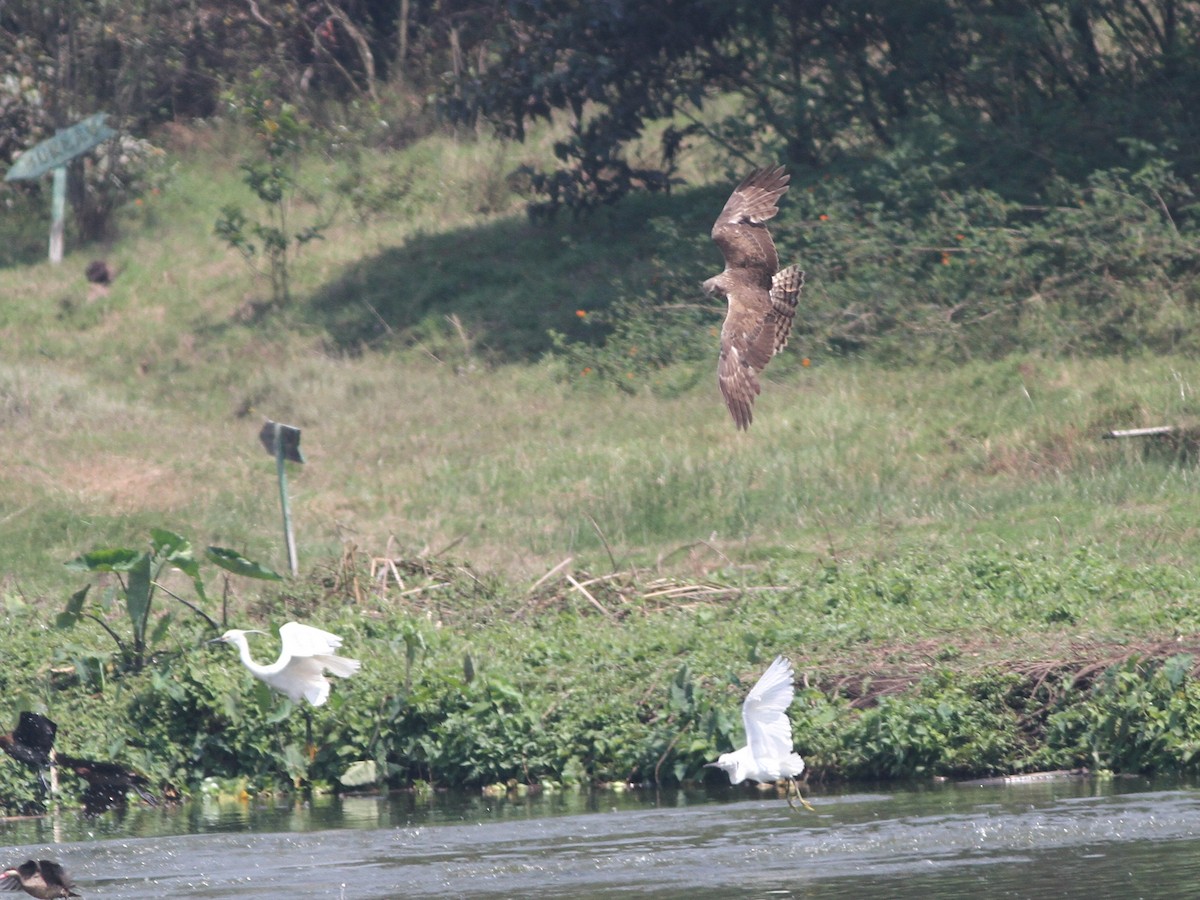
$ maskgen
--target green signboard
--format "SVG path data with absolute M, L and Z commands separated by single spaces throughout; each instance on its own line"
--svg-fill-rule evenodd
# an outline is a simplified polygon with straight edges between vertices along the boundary
M 70 160 L 100 143 L 116 135 L 116 131 L 106 125 L 106 113 L 98 113 L 58 133 L 23 153 L 5 176 L 6 181 L 36 178 L 55 168 L 65 165 Z
M 106 113 L 97 113 L 23 152 L 5 176 L 6 181 L 37 178 L 49 171 L 53 171 L 52 210 L 49 257 L 52 264 L 62 261 L 65 226 L 66 165 L 70 160 L 118 133 L 106 125 Z

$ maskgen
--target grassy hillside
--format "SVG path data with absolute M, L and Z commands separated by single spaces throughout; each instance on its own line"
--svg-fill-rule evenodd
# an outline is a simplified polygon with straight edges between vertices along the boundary
M 954 367 L 887 368 L 828 356 L 799 342 L 773 368 L 750 433 L 735 433 L 720 402 L 710 360 L 676 375 L 683 390 L 622 392 L 594 386 L 545 357 L 549 328 L 579 336 L 587 326 L 575 312 L 601 309 L 651 275 L 656 217 L 669 216 L 703 232 L 725 188 L 683 190 L 668 198 L 642 198 L 584 221 L 532 227 L 502 185 L 514 151 L 448 141 L 362 162 L 383 181 L 403 180 L 404 195 L 365 223 L 344 212 L 325 240 L 308 246 L 295 264 L 295 302 L 287 310 L 266 307 L 267 286 L 211 233 L 221 204 L 250 202 L 234 168 L 238 146 L 220 133 L 205 147 L 178 154 L 162 193 L 142 198 L 106 257 L 121 273 L 107 294 L 90 293 L 81 271 L 96 248 L 75 252 L 59 268 L 45 264 L 8 271 L 0 319 L 5 514 L 0 523 L 0 564 L 8 583 L 35 595 L 67 589 L 60 562 L 94 545 L 131 541 L 153 523 L 278 562 L 281 550 L 272 463 L 255 439 L 264 416 L 299 426 L 308 463 L 293 473 L 294 512 L 306 569 L 338 554 L 345 541 L 380 555 L 388 543 L 409 558 L 446 547 L 483 569 L 534 578 L 569 555 L 645 565 L 697 540 L 709 544 L 713 561 L 885 557 L 898 545 L 933 548 L 1109 546 L 1132 559 L 1191 556 L 1195 541 L 1188 514 L 1193 469 L 1169 454 L 1142 456 L 1142 445 L 1100 442 L 1107 428 L 1190 421 L 1196 411 L 1193 367 L 1187 359 L 1016 359 Z M 314 166 L 311 183 L 329 188 L 339 173 Z M 808 370 L 793 365 L 801 354 L 815 359 Z M 682 303 L 709 303 L 698 289 Z
M 1188 358 L 1054 359 L 1031 355 L 994 362 L 899 367 L 835 357 L 797 341 L 769 374 L 749 433 L 736 433 L 715 388 L 715 358 L 671 373 L 671 391 L 640 383 L 628 393 L 590 382 L 548 352 L 548 329 L 584 336 L 585 316 L 653 278 L 658 216 L 704 233 L 729 188 L 723 176 L 663 198 L 639 198 L 586 220 L 531 226 L 504 178 L 529 150 L 441 138 L 393 154 L 361 156 L 370 185 L 401 185 L 366 217 L 347 204 L 325 239 L 307 246 L 295 264 L 292 305 L 269 307 L 269 288 L 211 233 L 221 204 L 252 202 L 238 178 L 236 133 L 197 134 L 172 151 L 170 178 L 131 209 L 107 258 L 120 274 L 107 293 L 88 288 L 82 270 L 98 249 L 74 250 L 60 267 L 39 264 L 5 271 L 0 318 L 0 569 L 7 603 L 42 628 L 85 578 L 62 563 L 93 547 L 139 545 L 156 525 L 285 569 L 273 463 L 256 439 L 264 416 L 301 427 L 306 464 L 291 470 L 292 505 L 304 578 L 283 593 L 235 583 L 234 614 L 269 623 L 296 614 L 336 623 L 376 659 L 400 659 L 397 634 L 422 630 L 427 706 L 409 727 L 430 730 L 435 689 L 475 690 L 450 677 L 468 651 L 525 697 L 532 723 L 549 711 L 537 686 L 550 656 L 584 654 L 587 671 L 559 665 L 572 690 L 637 646 L 640 687 L 611 685 L 613 704 L 657 708 L 683 658 L 711 706 L 734 711 L 738 693 L 719 689 L 717 672 L 748 675 L 749 661 L 789 651 L 832 690 L 848 665 L 865 678 L 885 670 L 888 648 L 964 671 L 1061 654 L 1067 645 L 1144 646 L 1196 632 L 1196 472 L 1189 449 L 1099 439 L 1106 429 L 1195 421 L 1199 372 Z M 64 705 L 39 662 L 40 679 L 11 685 L 12 704 Z M 570 765 L 604 779 L 625 775 L 618 764 L 562 749 L 542 770 Z M 345 200 L 338 167 L 312 163 L 305 176 L 324 204 Z M 231 691 L 243 682 L 232 658 L 185 655 L 197 691 L 206 667 L 219 666 Z M 1051 759 L 1008 748 L 981 767 L 1079 762 L 1075 749 Z M 369 558 L 392 559 L 406 582 L 372 593 Z M 885 764 L 850 763 L 829 744 L 824 772 L 888 773 Z M 728 736 L 732 717 L 687 752 L 682 772 Z M 108 641 L 78 625 L 59 661 Z M 636 753 L 682 753 L 667 731 L 656 731 Z M 396 660 L 368 680 L 386 695 L 404 678 Z M 508 758 L 456 780 L 500 778 L 520 767 Z M 619 576 L 610 586 L 573 591 L 564 576 Z M 176 781 L 192 761 L 142 759 Z M 715 248 L 686 303 L 706 303 L 698 284 L 720 265 Z M 539 634 L 538 615 L 553 609 L 556 647 Z M 930 668 L 919 661 L 896 684 L 908 685 Z M 344 742 L 361 753 L 370 722 Z M 137 749 L 139 738 L 127 734 L 107 746 Z

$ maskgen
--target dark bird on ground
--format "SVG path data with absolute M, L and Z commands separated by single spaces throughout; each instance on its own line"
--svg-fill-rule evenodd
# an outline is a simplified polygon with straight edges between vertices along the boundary
M 777 252 L 765 223 L 778 213 L 778 200 L 787 189 L 790 177 L 781 166 L 753 171 L 734 190 L 712 228 L 711 235 L 726 259 L 724 271 L 704 282 L 706 292 L 725 295 L 729 308 L 722 328 L 718 374 L 720 389 L 737 428 L 747 430 L 752 420 L 753 404 L 761 389 L 758 376 L 772 357 L 786 345 L 799 294 L 804 282 L 804 272 L 794 265 L 780 270 Z
M 74 883 L 59 864 L 48 860 L 35 861 L 31 859 L 15 868 L 9 868 L 0 874 L 0 890 L 11 891 L 22 890 L 26 893 L 41 900 L 82 896 L 74 891 Z
M 113 279 L 113 273 L 106 261 L 97 259 L 89 263 L 85 271 L 85 277 L 90 283 L 102 285 L 107 285 L 111 283 Z

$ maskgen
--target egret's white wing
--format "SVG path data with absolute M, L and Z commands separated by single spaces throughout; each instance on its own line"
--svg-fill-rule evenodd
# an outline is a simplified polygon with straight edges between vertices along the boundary
M 295 622 L 289 622 L 279 628 L 282 647 L 281 657 L 304 657 L 334 654 L 343 642 L 341 637 L 314 627 Z
M 295 702 L 299 702 L 301 698 L 306 698 L 313 706 L 320 706 L 326 701 L 330 688 L 328 680 L 324 677 L 322 663 L 312 657 L 296 656 L 291 658 L 285 668 L 278 672 L 274 672 L 263 676 L 263 681 L 288 696 Z
M 778 771 L 779 762 L 793 752 L 791 724 L 785 713 L 794 698 L 793 673 L 791 662 L 779 655 L 751 690 L 743 705 L 743 718 L 748 747 L 759 768 L 766 771 Z

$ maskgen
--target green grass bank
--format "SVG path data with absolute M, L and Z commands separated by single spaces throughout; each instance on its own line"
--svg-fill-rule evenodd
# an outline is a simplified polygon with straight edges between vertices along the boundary
M 128 208 L 117 243 L 71 253 L 63 264 L 10 267 L 0 288 L 0 572 L 5 609 L 0 723 L 29 707 L 56 718 L 65 750 L 121 759 L 183 790 L 336 786 L 355 762 L 384 786 L 699 780 L 703 763 L 740 741 L 740 698 L 776 652 L 791 656 L 802 684 L 791 719 L 814 779 L 974 775 L 1081 766 L 1114 771 L 1191 771 L 1199 732 L 1195 447 L 1186 442 L 1102 441 L 1107 429 L 1195 422 L 1197 366 L 1185 353 L 1086 357 L 1034 351 L 949 364 L 933 354 L 910 362 L 839 356 L 799 334 L 769 374 L 749 433 L 735 433 L 715 387 L 715 358 L 631 367 L 626 389 L 583 375 L 573 356 L 554 353 L 550 331 L 594 342 L 588 319 L 691 261 L 664 258 L 663 219 L 704 234 L 729 185 L 704 183 L 663 198 L 636 198 L 585 221 L 531 226 L 504 176 L 530 149 L 439 139 L 358 160 L 369 183 L 403 187 L 367 207 L 346 206 L 326 235 L 294 259 L 291 305 L 267 305 L 268 290 L 211 231 L 223 203 L 248 203 L 237 169 L 237 132 L 211 131 L 171 148 L 162 186 Z M 301 427 L 306 463 L 290 475 L 302 577 L 278 587 L 205 570 L 205 597 L 177 573 L 166 586 L 232 626 L 268 629 L 294 617 L 339 632 L 365 668 L 312 717 L 315 757 L 304 754 L 304 719 L 259 689 L 196 615 L 164 594 L 154 608 L 152 665 L 124 674 L 115 640 L 93 619 L 56 629 L 57 616 L 89 578 L 63 564 L 94 547 L 141 547 L 155 526 L 285 569 L 273 464 L 256 439 L 264 416 Z M 129 629 L 118 582 L 96 578 L 88 608 L 120 636 Z M 702 334 L 720 325 L 697 286 L 720 265 L 714 247 L 686 297 Z M 14 764 L 1 764 L 0 793 L 13 808 L 33 801 L 32 778 Z M 313 163 L 307 174 L 315 199 L 337 204 L 339 165 Z M 119 272 L 107 292 L 88 287 L 82 269 L 100 254 Z M 260 660 L 276 652 L 271 639 L 257 638 Z

